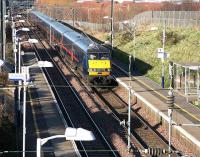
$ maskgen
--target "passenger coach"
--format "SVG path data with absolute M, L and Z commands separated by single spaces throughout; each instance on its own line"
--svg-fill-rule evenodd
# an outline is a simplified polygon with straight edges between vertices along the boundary
M 79 33 L 55 20 L 41 13 L 36 11 L 32 11 L 30 15 L 33 23 L 46 33 L 48 39 L 51 44 L 53 44 L 56 49 L 60 51 L 61 56 L 62 56 L 64 61 L 68 61 L 72 66 L 76 70 L 85 78 L 86 77 L 89 81 L 91 83 L 103 85 L 105 84 L 109 84 L 111 80 L 111 58 L 109 49 L 108 49 L 92 40 L 86 35 L 83 33 Z

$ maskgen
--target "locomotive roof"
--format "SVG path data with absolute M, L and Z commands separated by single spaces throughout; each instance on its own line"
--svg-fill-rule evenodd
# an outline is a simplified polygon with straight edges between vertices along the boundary
M 88 50 L 91 50 L 95 52 L 100 51 L 106 52 L 109 50 L 107 49 L 101 45 L 97 43 L 96 43 L 83 34 L 79 33 L 57 21 L 40 12 L 36 11 L 32 11 L 33 15 L 34 14 L 43 21 L 51 27 L 58 31 L 60 33 L 65 37 L 74 43 L 74 44 L 79 46 L 84 52 L 88 52 Z M 92 45 L 94 46 L 91 46 Z

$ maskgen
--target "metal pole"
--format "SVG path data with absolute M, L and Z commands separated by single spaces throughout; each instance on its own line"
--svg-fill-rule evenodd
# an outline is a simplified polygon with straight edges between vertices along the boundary
M 167 99 L 168 109 L 169 126 L 169 127 L 168 133 L 169 132 L 168 136 L 169 134 L 168 141 L 169 139 L 168 144 L 168 149 L 169 153 L 168 157 L 171 157 L 171 150 L 172 152 L 171 147 L 171 142 L 172 128 L 172 114 L 174 106 L 174 99 L 173 88 L 170 88 L 169 92 L 168 93 Z M 171 79 L 170 81 L 172 81 Z
M 21 44 L 22 43 L 18 42 L 18 73 L 21 73 L 21 69 L 20 71 L 21 67 L 21 61 L 20 59 L 21 55 L 20 57 L 21 49 Z M 22 82 L 20 81 L 18 81 L 18 108 L 20 112 L 20 102 L 21 100 L 20 101 L 21 97 L 20 99 L 21 93 L 21 86 Z
M 37 157 L 41 157 L 41 138 L 37 138 L 37 147 L 36 145 L 37 150 L 36 151 Z
M 169 71 L 170 85 L 170 89 L 173 88 L 174 90 L 174 67 L 172 66 L 174 66 L 172 61 L 170 61 L 169 64 Z
M 13 20 L 13 16 L 12 19 L 12 36 L 13 48 L 14 58 L 15 70 L 15 74 L 17 71 L 16 67 L 17 69 L 17 64 L 16 66 L 17 62 L 16 59 L 17 61 L 16 56 L 17 58 L 16 54 L 17 56 L 16 52 L 17 54 L 16 50 L 17 52 L 16 47 L 16 41 L 17 43 L 16 39 L 16 35 L 15 22 Z
M 190 81 L 191 75 L 190 77 L 191 73 L 190 68 L 188 68 L 188 93 L 191 93 L 191 88 Z
M 128 151 L 130 151 L 131 145 L 131 141 L 130 137 L 131 133 L 131 60 L 132 58 L 130 54 L 129 59 L 129 91 L 128 106 L 128 147 L 127 145 Z
M 21 42 L 19 40 L 18 45 L 18 73 L 21 73 Z
M 5 17 L 5 2 L 6 1 L 2 0 L 2 4 L 3 4 L 2 6 L 3 20 L 2 30 L 3 29 L 2 35 L 3 43 L 2 41 L 3 49 L 3 55 L 2 53 L 3 57 L 2 55 L 3 60 L 5 60 L 5 56 L 6 46 L 6 38 L 5 29 L 6 25 L 4 24 L 6 24 L 5 19 L 4 15 Z
M 3 48 L 4 50 L 3 45 L 3 27 L 4 19 L 3 6 L 3 0 L 1 0 L 1 35 L 2 33 L 1 38 L 1 52 L 2 52 L 0 57 L 1 57 L 2 60 L 3 58 Z
M 185 67 L 185 95 L 187 95 L 187 67 Z
M 15 44 L 14 48 L 15 46 L 14 51 L 14 59 L 15 69 L 15 73 L 17 73 L 17 55 L 16 42 Z
M 12 41 L 14 44 L 14 26 L 15 28 L 14 23 L 14 19 L 15 18 L 11 17 L 12 30 Z
M 113 49 L 113 40 L 114 26 L 114 0 L 111 0 L 111 19 L 110 17 L 111 21 L 111 55 L 112 57 Z
M 169 152 L 168 157 L 171 157 L 171 141 L 172 127 L 171 129 L 172 123 L 172 109 L 170 108 L 168 108 L 168 112 L 169 122 L 169 140 L 168 138 L 169 141 L 168 146 L 168 150 Z
M 75 11 L 73 7 L 72 10 L 72 14 L 73 24 L 73 28 L 75 25 Z
M 197 73 L 197 100 L 199 104 L 200 98 L 200 79 L 199 72 L 199 68 L 198 66 Z
M 52 31 L 51 30 L 51 24 L 50 27 L 50 45 L 52 41 L 51 38 L 52 38 L 51 35 Z
M 161 80 L 162 84 L 162 88 L 164 88 L 165 84 L 164 74 L 164 70 L 165 66 L 164 65 L 164 54 L 163 54 L 163 58 L 161 59 L 162 65 L 162 75 Z M 166 31 L 166 19 L 164 23 L 163 36 L 163 41 L 162 39 L 163 43 L 163 53 L 166 53 L 165 52 L 165 45 Z
M 179 67 L 176 63 L 176 80 L 175 78 L 176 82 L 176 90 L 180 89 L 182 87 L 179 87 L 178 78 L 181 83 L 181 81 L 179 78 L 181 77 L 179 77 L 180 73 L 179 75 L 179 69 L 178 71 Z
M 28 0 L 27 1 L 27 23 L 28 21 Z
M 166 32 L 166 19 L 164 23 L 163 34 L 163 41 L 162 39 L 163 43 L 163 53 L 165 50 L 165 46 Z
M 25 157 L 25 144 L 26 140 L 25 142 L 26 138 L 25 140 L 26 132 L 26 90 L 27 86 L 26 77 L 24 80 L 23 95 L 24 96 L 23 99 L 23 157 Z
M 134 30 L 133 38 L 134 42 L 134 47 L 135 49 L 136 40 L 135 42 L 136 36 L 136 27 L 135 29 L 136 25 L 135 23 Z M 133 51 L 134 55 L 133 53 L 134 61 L 134 66 L 133 64 L 134 71 L 136 68 L 136 57 L 135 50 Z
M 164 62 L 164 58 L 161 59 L 162 65 L 162 71 L 161 82 L 162 88 L 165 88 L 165 84 L 164 75 L 164 67 L 165 69 Z

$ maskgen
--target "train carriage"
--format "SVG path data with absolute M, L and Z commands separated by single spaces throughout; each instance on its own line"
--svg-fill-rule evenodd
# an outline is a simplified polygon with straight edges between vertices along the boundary
M 111 75 L 111 58 L 109 49 L 108 49 L 101 45 L 93 41 L 84 34 L 77 32 L 70 28 L 37 11 L 32 11 L 31 14 L 32 19 L 33 23 L 37 25 L 40 29 L 46 32 L 47 37 L 52 44 L 59 50 L 63 59 L 69 61 L 72 66 L 75 70 L 79 71 L 79 72 L 83 77 L 88 79 L 91 83 L 100 84 L 109 84 L 111 80 L 110 73 Z

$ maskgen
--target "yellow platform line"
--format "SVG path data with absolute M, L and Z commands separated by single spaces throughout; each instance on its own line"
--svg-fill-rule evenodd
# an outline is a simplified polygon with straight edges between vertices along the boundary
M 162 94 L 153 89 L 153 88 L 144 82 L 140 80 L 133 76 L 132 75 L 133 78 L 144 85 L 149 88 L 154 92 L 166 100 L 167 100 L 166 96 L 165 96 Z M 174 103 L 175 107 L 176 106 L 189 115 L 193 118 L 200 122 L 200 119 L 198 118 L 197 117 L 186 110 L 178 105 L 177 103 Z

